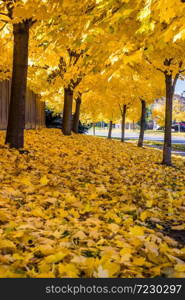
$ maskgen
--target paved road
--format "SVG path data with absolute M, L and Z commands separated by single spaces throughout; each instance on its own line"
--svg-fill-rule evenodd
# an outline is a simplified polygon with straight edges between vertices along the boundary
M 156 141 L 163 142 L 164 138 L 162 134 L 153 135 L 149 134 L 145 134 L 145 141 Z M 125 138 L 127 140 L 137 140 L 139 136 L 139 134 L 138 132 L 134 132 L 126 131 Z M 172 137 L 172 143 L 175 144 L 185 144 L 185 135 L 184 137 L 180 135 L 176 135 Z M 108 130 L 106 129 L 104 130 L 96 130 L 96 136 L 103 136 L 107 137 L 108 133 Z M 121 132 L 120 132 L 117 130 L 113 130 L 112 133 L 112 137 L 119 138 L 121 138 Z M 185 152 L 181 151 L 172 151 L 172 154 L 177 155 L 184 156 L 185 158 Z M 158 150 L 162 150 L 162 147 L 158 146 L 151 145 L 147 145 L 147 146 L 158 149 Z M 93 135 L 93 132 L 91 128 L 88 133 L 88 135 Z
M 153 135 L 147 134 L 146 133 L 144 139 L 148 141 L 158 141 L 163 142 L 164 138 L 162 134 Z M 184 137 L 175 135 L 174 137 L 172 134 L 172 143 L 175 144 L 185 144 L 185 134 Z M 136 131 L 136 133 L 127 131 L 126 132 L 125 136 L 126 140 L 135 139 L 135 140 L 138 139 L 139 135 Z M 106 129 L 104 130 L 96 130 L 96 135 L 99 136 L 107 136 L 108 132 L 108 130 Z M 112 137 L 119 138 L 121 138 L 121 132 L 115 131 L 113 129 L 112 136 Z M 93 132 L 91 128 L 88 133 L 89 135 L 93 135 Z
M 181 156 L 185 157 L 185 152 L 183 151 L 176 150 L 175 152 L 173 149 L 172 154 Z M 157 149 L 161 151 L 163 150 L 163 147 L 160 146 L 148 145 L 147 144 L 144 146 L 153 148 Z

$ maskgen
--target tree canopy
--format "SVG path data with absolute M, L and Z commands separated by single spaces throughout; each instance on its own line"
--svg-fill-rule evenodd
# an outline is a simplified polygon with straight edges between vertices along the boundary
M 141 111 L 140 102 L 142 98 L 148 104 L 154 102 L 156 98 L 166 96 L 166 101 L 164 155 L 163 163 L 171 165 L 171 131 L 173 99 L 176 83 L 179 78 L 183 79 L 185 72 L 185 57 L 184 51 L 185 43 L 184 14 L 185 6 L 184 2 L 179 0 L 177 6 L 175 1 L 149 0 L 100 0 L 82 1 L 70 0 L 57 1 L 45 0 L 41 1 L 35 0 L 2 0 L 0 4 L 0 79 L 4 80 L 12 77 L 13 86 L 12 91 L 12 102 L 16 105 L 10 112 L 16 109 L 18 114 L 23 116 L 24 104 L 19 105 L 20 95 L 24 95 L 26 84 L 36 93 L 41 95 L 41 99 L 57 111 L 63 111 L 63 134 L 71 135 L 71 116 L 75 108 L 75 99 L 80 96 L 81 111 L 85 110 L 85 116 L 89 115 L 89 119 L 99 121 L 101 118 L 119 120 L 120 106 L 127 105 L 127 116 L 136 113 L 138 119 Z M 23 147 L 23 130 L 21 140 L 18 144 L 12 141 L 10 131 L 12 126 L 9 121 L 7 143 L 16 147 Z M 26 41 L 20 41 L 21 30 L 27 32 L 28 47 Z M 19 80 L 15 78 L 17 73 L 16 69 L 19 64 L 23 66 Z M 25 78 L 22 85 L 18 90 L 16 100 L 14 95 L 21 78 Z M 15 118 L 18 132 L 25 126 Z M 16 56 L 18 52 L 23 55 L 22 62 L 16 62 Z

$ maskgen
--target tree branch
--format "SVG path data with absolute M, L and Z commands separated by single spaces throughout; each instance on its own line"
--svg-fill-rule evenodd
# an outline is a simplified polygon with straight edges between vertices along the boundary
M 70 65 L 72 61 L 72 58 L 76 58 L 75 59 L 73 63 L 73 65 L 76 65 L 81 56 L 83 55 L 85 51 L 83 50 L 82 49 L 80 53 L 76 53 L 78 52 L 72 50 L 69 48 L 67 49 L 70 59 Z
M 8 14 L 1 12 L 0 11 L 0 15 L 7 16 L 8 18 Z
M 123 111 L 121 106 L 119 102 L 119 106 L 121 113 L 121 115 L 123 115 Z
M 174 80 L 173 81 L 172 90 L 173 88 L 173 93 L 174 93 L 177 81 L 179 77 L 180 73 L 182 73 L 183 70 L 180 70 L 175 76 Z M 183 62 L 181 60 L 179 64 L 179 70 L 182 66 Z
M 184 72 L 185 72 L 185 69 L 179 71 L 180 74 Z
M 6 22 L 0 29 L 1 32 L 5 27 L 7 24 Z
M 89 93 L 90 91 L 90 89 L 86 89 L 88 90 L 83 91 L 83 95 L 85 93 Z
M 1 19 L 0 18 L 0 22 L 5 22 L 3 23 L 8 24 L 8 21 Z
M 178 72 L 175 76 L 174 80 L 173 81 L 172 88 L 174 94 L 176 84 L 179 77 L 179 73 Z
M 163 73 L 163 74 L 166 72 L 161 69 L 155 66 L 154 65 L 148 58 L 149 57 L 145 57 L 146 61 L 151 65 L 157 70 Z

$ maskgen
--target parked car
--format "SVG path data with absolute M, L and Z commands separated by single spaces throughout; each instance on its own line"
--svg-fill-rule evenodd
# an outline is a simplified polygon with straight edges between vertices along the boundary
M 185 132 L 185 122 L 175 122 L 177 123 L 173 123 L 171 128 L 172 130 L 172 131 L 176 132 L 180 131 L 181 132 Z M 156 129 L 158 130 L 164 130 L 164 127 L 160 126 L 160 127 Z
M 181 131 L 179 132 L 185 132 L 185 122 L 177 122 L 172 125 L 172 130 L 173 128 L 175 132 Z
M 161 126 L 156 129 L 158 130 L 164 130 L 164 128 L 165 127 Z
M 55 114 L 51 111 L 50 110 L 46 110 L 46 127 L 49 128 L 57 128 L 62 129 L 62 118 L 61 114 Z M 79 121 L 78 133 L 81 133 L 82 134 L 87 132 L 89 128 L 89 126 L 83 124 Z

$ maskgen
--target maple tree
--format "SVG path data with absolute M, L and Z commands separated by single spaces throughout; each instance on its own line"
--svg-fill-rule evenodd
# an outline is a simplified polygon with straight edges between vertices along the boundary
M 159 98 L 163 96 L 165 92 L 164 91 L 164 87 L 161 82 L 161 77 L 144 62 L 141 64 L 134 64 L 135 79 L 135 85 L 134 90 L 139 101 L 141 106 L 140 121 L 140 132 L 138 142 L 138 146 L 141 147 L 143 146 L 144 138 L 144 134 L 146 123 L 145 124 L 146 119 L 146 115 L 147 105 L 149 105 L 153 102 L 154 102 L 156 98 Z M 151 72 L 152 74 L 153 79 L 151 82 Z
M 178 102 L 180 101 L 174 97 L 173 105 L 173 109 L 172 120 L 177 122 L 181 122 L 184 121 L 185 117 L 185 114 L 184 109 L 182 103 Z M 152 109 L 152 114 L 154 118 L 158 124 L 159 125 L 163 127 L 165 126 L 165 104 L 163 103 L 157 103 L 159 104 L 155 105 L 154 109 Z
M 57 1 L 13 1 L 6 0 L 8 1 L 1 1 L 1 15 L 5 16 L 9 19 L 4 21 L 7 22 L 13 27 L 14 45 L 13 68 L 12 75 L 12 88 L 9 115 L 9 119 L 6 139 L 6 143 L 13 147 L 20 148 L 24 146 L 24 130 L 25 108 L 25 95 L 27 82 L 28 60 L 28 45 L 30 29 L 34 24 L 34 26 L 31 39 L 36 36 L 36 41 L 33 42 L 38 48 L 34 55 L 34 49 L 32 49 L 32 57 L 36 58 L 40 55 L 40 51 L 43 47 L 47 48 L 53 40 L 54 29 L 59 31 L 63 30 L 63 19 L 66 18 L 66 22 L 64 31 L 68 37 L 69 35 L 66 29 L 69 29 L 70 24 L 75 20 L 70 17 L 75 17 L 77 21 L 80 15 L 85 19 L 83 24 L 81 25 L 82 17 L 77 23 L 84 27 L 88 20 L 83 16 L 85 12 L 89 13 L 91 10 L 91 6 L 94 2 L 90 3 L 84 0 L 80 5 L 75 1 L 64 1 L 60 3 Z M 75 80 L 74 75 L 70 82 L 69 80 L 68 86 L 64 89 L 64 95 L 67 100 L 64 103 L 64 126 L 70 122 L 69 114 L 71 114 L 72 98 L 72 91 L 70 85 L 77 85 L 79 78 Z M 76 63 L 76 59 L 80 58 L 78 52 L 69 48 L 72 44 L 68 43 L 75 43 L 75 37 L 72 42 L 69 38 L 66 41 L 65 49 L 68 53 L 70 58 L 69 65 L 70 71 Z M 55 36 L 55 46 L 57 43 L 57 48 L 59 59 L 57 59 L 59 69 L 62 68 L 61 75 L 63 75 L 63 70 L 66 74 L 64 57 L 60 55 L 64 54 L 64 46 L 61 53 L 58 46 L 65 34 L 60 34 L 60 39 L 58 39 L 59 34 Z M 51 63 L 53 68 L 53 59 L 47 67 L 46 60 L 43 67 L 42 60 L 39 60 L 39 64 L 35 66 L 36 60 L 32 63 L 33 67 L 49 69 Z M 74 26 L 70 26 L 71 36 L 74 34 Z M 79 43 L 80 39 L 77 35 L 80 33 L 76 34 L 76 43 Z M 54 77 L 53 72 L 49 76 L 49 81 Z M 57 55 L 53 49 L 53 53 L 56 59 Z M 45 59 L 47 59 L 47 55 L 43 55 Z M 69 71 L 65 77 L 69 77 Z M 65 104 L 69 102 L 70 106 Z M 51 53 L 47 54 L 51 57 Z M 81 54 L 84 50 L 80 51 Z
M 165 125 L 165 105 L 159 105 L 153 109 L 152 112 L 153 119 L 156 121 L 159 126 L 164 127 Z
M 148 63 L 154 67 L 157 70 L 163 74 L 165 82 L 166 90 L 166 100 L 165 123 L 165 133 L 164 137 L 163 158 L 163 163 L 171 166 L 171 134 L 172 116 L 173 98 L 177 81 L 181 77 L 185 71 L 184 66 L 184 40 L 170 40 L 167 35 L 170 26 L 168 26 L 168 21 L 164 22 L 161 19 L 161 2 L 157 0 L 154 4 L 156 9 L 152 9 L 153 1 L 148 1 L 146 6 L 140 14 L 141 23 L 143 20 L 143 26 L 142 30 L 146 34 L 144 42 L 144 57 Z M 150 28 L 145 25 L 150 24 Z M 160 39 L 158 38 L 160 33 Z
M 75 109 L 74 117 L 72 129 L 74 133 L 78 133 L 79 122 L 80 118 L 80 110 L 82 99 L 82 95 L 80 92 L 79 94 L 75 100 L 76 104 Z
M 21 148 L 24 146 L 24 138 L 25 116 L 25 100 L 27 81 L 28 59 L 28 47 L 29 41 L 30 29 L 34 23 L 38 20 L 42 20 L 42 18 L 48 18 L 52 12 L 56 7 L 57 2 L 53 0 L 52 4 L 52 8 L 48 5 L 52 2 L 48 0 L 47 4 L 43 1 L 34 1 L 4 0 L 0 2 L 0 7 L 1 11 L 0 14 L 4 19 L 0 21 L 7 23 L 11 28 L 10 30 L 13 36 L 13 53 L 12 76 L 11 92 L 9 114 L 7 132 L 6 139 L 6 143 L 10 145 L 10 147 Z M 51 11 L 49 13 L 48 7 Z

